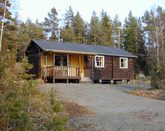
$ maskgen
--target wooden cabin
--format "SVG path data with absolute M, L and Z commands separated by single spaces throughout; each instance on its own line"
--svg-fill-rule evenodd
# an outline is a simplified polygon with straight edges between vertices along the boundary
M 127 80 L 127 81 L 135 79 L 135 62 L 136 56 L 124 50 L 117 48 L 106 46 L 91 45 L 85 44 L 67 43 L 59 42 L 61 43 L 45 40 L 31 40 L 31 41 L 26 50 L 26 56 L 28 57 L 29 63 L 33 64 L 33 68 L 30 71 L 30 73 L 35 74 L 36 77 L 44 79 L 46 81 L 50 81 L 55 82 L 61 80 L 68 82 L 76 82 L 91 81 L 95 82 L 102 81 L 108 81 Z

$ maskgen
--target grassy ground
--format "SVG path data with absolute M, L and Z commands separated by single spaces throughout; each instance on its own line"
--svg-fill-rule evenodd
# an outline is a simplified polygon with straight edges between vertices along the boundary
M 131 86 L 135 85 L 136 87 L 137 88 L 132 88 L 133 90 L 128 91 L 128 93 L 139 96 L 147 97 L 161 100 L 165 100 L 165 90 L 162 89 L 165 89 L 165 88 L 161 89 L 151 89 L 153 88 L 149 85 L 151 84 L 150 80 L 145 78 L 146 79 L 138 79 L 132 82 L 131 84 L 134 84 Z
M 88 109 L 88 108 L 73 102 L 71 102 L 65 101 L 64 103 L 63 101 L 64 109 L 70 118 L 71 117 L 75 117 L 86 116 L 92 115 L 96 114 Z
M 159 90 L 161 89 L 157 90 L 159 89 L 155 90 L 147 90 L 137 89 L 135 90 L 134 90 L 127 92 L 138 96 L 140 96 L 147 97 L 156 99 L 165 100 L 165 90 Z

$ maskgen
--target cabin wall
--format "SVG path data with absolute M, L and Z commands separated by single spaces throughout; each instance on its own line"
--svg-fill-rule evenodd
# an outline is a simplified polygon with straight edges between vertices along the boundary
M 53 61 L 54 62 L 53 58 L 54 60 L 54 54 L 51 52 L 46 52 L 48 53 L 43 53 L 41 56 L 41 67 L 45 67 L 46 65 L 49 66 L 53 66 L 54 65 Z M 47 63 L 46 61 L 47 58 Z
M 31 43 L 27 49 L 25 53 L 25 54 L 28 58 L 28 62 L 33 65 L 33 68 L 29 70 L 29 73 L 35 75 L 35 77 L 39 78 L 38 77 L 40 76 L 41 72 L 41 64 L 40 57 L 39 52 L 40 54 L 40 49 L 36 44 L 32 43 Z
M 105 56 L 104 59 L 104 68 L 98 68 L 94 67 L 93 70 L 94 68 L 93 76 L 94 74 L 93 78 L 94 77 L 93 79 L 96 80 L 111 80 L 112 78 L 112 56 Z
M 134 62 L 134 58 L 128 58 L 128 68 L 126 69 L 121 69 L 120 66 L 120 60 L 119 62 L 120 58 L 121 57 L 113 57 L 113 79 L 118 80 L 130 80 L 135 79 L 135 73 Z
M 73 67 L 79 67 L 79 59 L 78 61 L 79 57 L 79 56 L 75 54 L 70 54 L 70 66 Z
M 72 54 L 70 54 L 69 63 L 71 64 L 68 66 L 75 67 L 79 67 L 84 68 L 84 55 Z M 46 64 L 46 58 L 47 60 L 47 65 L 50 66 L 54 66 L 54 55 L 59 54 L 60 53 L 56 53 L 49 52 L 42 54 L 41 59 L 41 64 L 43 68 Z
M 94 67 L 94 73 L 93 71 L 94 78 L 92 79 L 97 80 L 130 80 L 135 79 L 135 75 L 134 62 L 135 61 L 134 58 L 128 58 L 128 68 L 126 69 L 121 69 L 120 66 L 120 57 L 105 56 L 104 59 L 104 68 L 98 68 Z

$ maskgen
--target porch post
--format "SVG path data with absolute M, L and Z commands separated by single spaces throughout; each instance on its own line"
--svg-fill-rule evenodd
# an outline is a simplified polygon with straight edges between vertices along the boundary
M 45 60 L 45 79 L 47 76 L 47 55 L 46 53 Z
M 69 54 L 67 54 L 67 77 L 71 76 L 70 75 L 70 61 Z M 69 83 L 69 80 L 67 78 L 67 83 Z
M 40 57 L 40 65 L 41 71 L 39 72 L 41 72 L 40 76 L 42 80 L 44 76 L 43 75 L 43 64 L 42 66 L 43 62 L 42 60 L 43 58 L 42 59 L 43 56 L 41 52 Z
M 52 74 L 53 72 L 52 76 L 53 74 L 53 83 L 55 83 L 55 77 L 54 79 L 55 70 L 54 72 L 55 68 L 55 52 L 53 56 L 54 57 L 53 60 L 53 69 Z
M 80 71 L 81 73 L 80 64 L 80 57 L 82 56 L 78 55 L 78 61 L 79 73 L 80 78 L 81 78 L 81 74 Z
M 91 59 L 92 63 L 91 62 L 92 66 L 92 71 L 91 69 L 92 77 L 92 81 L 94 77 L 93 74 L 94 76 L 94 70 L 93 72 L 94 66 L 94 60 L 92 55 L 91 57 L 92 61 Z
M 47 62 L 48 64 L 47 59 L 47 54 L 45 59 L 46 59 L 45 65 L 47 66 Z
M 67 54 L 67 66 L 70 67 L 70 61 L 69 54 Z

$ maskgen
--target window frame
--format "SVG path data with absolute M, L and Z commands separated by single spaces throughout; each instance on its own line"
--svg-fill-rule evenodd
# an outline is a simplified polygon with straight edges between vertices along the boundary
M 60 54 L 56 54 L 55 56 L 54 54 L 54 65 L 57 66 L 67 67 L 68 65 L 68 60 L 67 55 Z M 59 59 L 60 65 L 56 65 L 56 57 L 60 57 L 60 61 Z M 64 56 L 66 58 L 64 59 Z M 64 65 L 65 62 L 66 65 Z M 67 61 L 63 61 L 65 60 L 66 60 Z
M 55 67 L 56 66 L 60 66 L 63 64 L 61 63 L 62 61 L 61 62 L 62 57 L 61 59 L 62 56 L 58 54 L 57 53 L 54 57 L 55 62 L 54 63 Z M 57 60 L 56 58 L 59 57 L 59 65 L 58 65 Z
M 98 68 L 104 68 L 104 65 L 105 61 L 104 56 L 100 55 L 96 55 L 95 58 L 95 67 Z M 103 64 L 99 65 L 97 63 L 97 58 L 102 58 L 102 61 L 99 62 Z
M 120 65 L 120 69 L 128 69 L 128 58 L 126 57 L 120 57 L 119 61 Z M 122 64 L 121 59 L 122 61 L 123 59 L 123 67 Z

